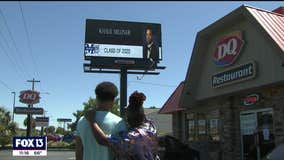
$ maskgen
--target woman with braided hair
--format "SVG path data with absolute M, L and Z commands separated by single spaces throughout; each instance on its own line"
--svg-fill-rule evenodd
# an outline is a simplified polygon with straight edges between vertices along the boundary
M 120 132 L 118 135 L 106 135 L 102 129 L 98 125 L 95 121 L 94 114 L 95 110 L 91 110 L 87 111 L 85 115 L 86 119 L 90 122 L 90 125 L 92 129 L 93 134 L 99 144 L 104 145 L 110 148 L 115 154 L 117 159 L 122 160 L 122 159 L 129 160 L 157 160 L 159 159 L 157 151 L 158 143 L 157 137 L 156 128 L 152 121 L 148 120 L 144 114 L 143 103 L 146 99 L 146 96 L 142 93 L 136 91 L 132 93 L 129 99 L 129 104 L 126 109 L 126 119 L 129 130 Z

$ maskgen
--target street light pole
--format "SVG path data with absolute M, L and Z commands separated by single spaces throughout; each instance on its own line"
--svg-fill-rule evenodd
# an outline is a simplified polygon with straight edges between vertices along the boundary
M 13 109 L 12 122 L 14 122 L 14 115 L 15 103 L 15 99 L 16 93 L 14 92 L 10 92 L 14 95 L 13 102 Z

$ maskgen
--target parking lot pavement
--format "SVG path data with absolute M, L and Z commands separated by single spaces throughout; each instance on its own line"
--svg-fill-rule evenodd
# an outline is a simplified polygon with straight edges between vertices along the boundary
M 73 151 L 49 151 L 47 152 L 47 156 L 41 157 L 13 157 L 12 154 L 12 150 L 3 150 L 5 151 L 0 151 L 0 159 L 3 160 L 75 160 L 75 152 Z

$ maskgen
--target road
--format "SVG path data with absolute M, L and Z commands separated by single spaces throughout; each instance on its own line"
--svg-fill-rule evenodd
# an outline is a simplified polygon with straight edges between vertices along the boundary
M 12 150 L 3 150 L 5 151 L 0 151 L 0 159 L 3 160 L 75 160 L 75 152 L 73 151 L 49 151 L 47 152 L 47 156 L 43 157 L 13 157 L 12 154 Z

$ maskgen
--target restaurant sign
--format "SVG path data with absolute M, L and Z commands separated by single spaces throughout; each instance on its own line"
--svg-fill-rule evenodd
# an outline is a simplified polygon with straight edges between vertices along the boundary
M 244 44 L 244 40 L 242 38 L 241 31 L 236 31 L 219 39 L 214 50 L 213 55 L 213 59 L 215 64 L 222 67 L 232 65 L 237 58 L 240 53 L 242 48 Z
M 212 85 L 213 88 L 216 88 L 231 84 L 243 81 L 254 78 L 256 74 L 256 70 L 255 63 L 253 62 L 248 62 L 250 63 L 243 64 L 226 70 L 222 72 L 216 74 L 211 77 Z
M 246 106 L 250 106 L 255 104 L 260 100 L 260 96 L 257 94 L 249 94 L 251 95 L 247 95 L 243 100 L 243 104 Z
M 18 100 L 22 103 L 30 105 L 33 104 L 39 103 L 39 101 L 41 97 L 39 96 L 40 94 L 41 93 L 33 90 L 25 90 L 20 92 L 20 97 L 19 95 L 20 100 Z

